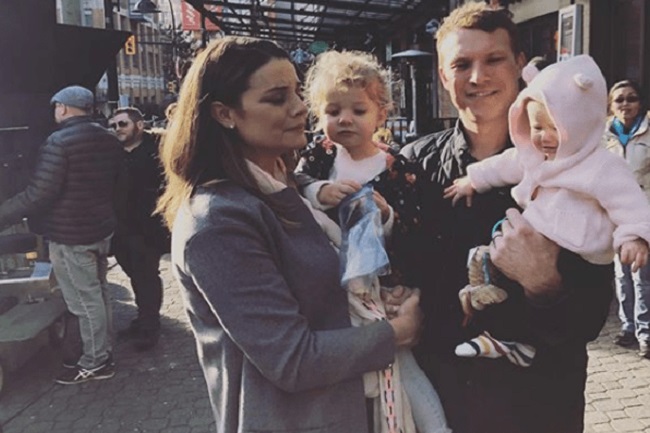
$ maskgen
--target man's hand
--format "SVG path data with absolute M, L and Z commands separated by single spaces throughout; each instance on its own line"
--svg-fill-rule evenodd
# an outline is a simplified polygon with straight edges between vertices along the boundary
M 623 243 L 620 249 L 620 259 L 622 264 L 631 265 L 631 271 L 635 272 L 646 265 L 648 260 L 648 246 L 647 242 L 641 239 L 635 239 L 635 240 Z
M 317 194 L 317 198 L 321 204 L 334 207 L 338 205 L 345 197 L 360 190 L 362 185 L 352 180 L 344 180 L 324 185 Z
M 532 300 L 544 302 L 554 299 L 559 295 L 562 289 L 562 280 L 557 268 L 557 263 L 560 247 L 541 234 L 535 231 L 516 209 L 508 209 L 501 230 L 494 233 L 490 248 L 490 257 L 495 266 L 507 277 L 518 282 L 523 286 L 526 296 Z
M 452 198 L 452 206 L 455 206 L 460 199 L 464 197 L 466 198 L 466 203 L 467 207 L 471 207 L 472 203 L 472 197 L 476 191 L 472 186 L 470 180 L 468 176 L 465 176 L 454 180 L 452 185 L 446 188 L 444 191 L 443 197 L 446 199 Z

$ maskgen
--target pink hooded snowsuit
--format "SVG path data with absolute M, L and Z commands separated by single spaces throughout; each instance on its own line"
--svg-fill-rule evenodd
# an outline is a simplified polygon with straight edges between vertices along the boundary
M 605 80 L 593 59 L 585 54 L 549 66 L 533 77 L 528 86 L 519 95 L 509 110 L 510 134 L 515 147 L 502 153 L 469 166 L 468 173 L 472 186 L 480 193 L 493 187 L 517 184 L 512 190 L 513 199 L 524 209 L 523 216 L 538 231 L 562 247 L 578 254 L 591 263 L 600 264 L 611 263 L 618 248 L 625 242 L 640 238 L 650 242 L 650 205 L 624 159 L 606 150 L 601 141 L 606 120 L 607 90 Z M 544 103 L 558 131 L 559 145 L 555 160 L 545 161 L 544 154 L 532 144 L 526 106 L 531 99 Z M 524 71 L 524 75 L 532 75 L 529 69 Z

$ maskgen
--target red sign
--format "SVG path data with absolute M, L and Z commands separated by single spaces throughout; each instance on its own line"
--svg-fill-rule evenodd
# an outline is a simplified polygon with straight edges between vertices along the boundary
M 197 31 L 202 29 L 202 16 L 195 8 L 185 1 L 181 1 L 182 25 L 182 30 Z M 207 10 L 216 13 L 220 18 L 221 14 L 222 6 L 211 4 L 204 4 L 204 6 Z M 218 31 L 221 29 L 206 17 L 205 22 L 205 27 L 207 31 Z

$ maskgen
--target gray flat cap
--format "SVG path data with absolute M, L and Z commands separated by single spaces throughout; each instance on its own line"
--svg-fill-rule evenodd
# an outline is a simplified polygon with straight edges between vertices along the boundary
M 85 110 L 90 110 L 94 104 L 94 97 L 92 91 L 80 86 L 69 86 L 57 92 L 50 100 L 50 104 L 58 103 L 69 106 L 79 108 Z

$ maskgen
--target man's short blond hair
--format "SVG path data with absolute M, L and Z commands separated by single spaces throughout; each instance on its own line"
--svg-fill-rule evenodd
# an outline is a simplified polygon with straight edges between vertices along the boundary
M 512 19 L 512 15 L 507 9 L 490 6 L 484 2 L 475 2 L 471 1 L 464 4 L 451 12 L 449 16 L 444 19 L 442 24 L 436 35 L 437 40 L 436 47 L 440 56 L 441 52 L 441 47 L 446 37 L 453 32 L 462 29 L 467 29 L 480 30 L 491 33 L 498 29 L 505 29 L 509 35 L 512 51 L 515 56 L 521 54 L 521 48 L 519 40 L 519 33 L 516 25 Z
M 305 84 L 305 98 L 313 116 L 320 122 L 321 111 L 326 103 L 326 95 L 333 90 L 345 90 L 356 87 L 361 88 L 368 92 L 370 99 L 377 104 L 380 109 L 385 109 L 388 114 L 393 105 L 390 91 L 391 81 L 390 72 L 379 64 L 377 60 L 370 54 L 359 51 L 347 51 L 339 52 L 331 50 L 318 56 L 315 63 L 307 73 Z

